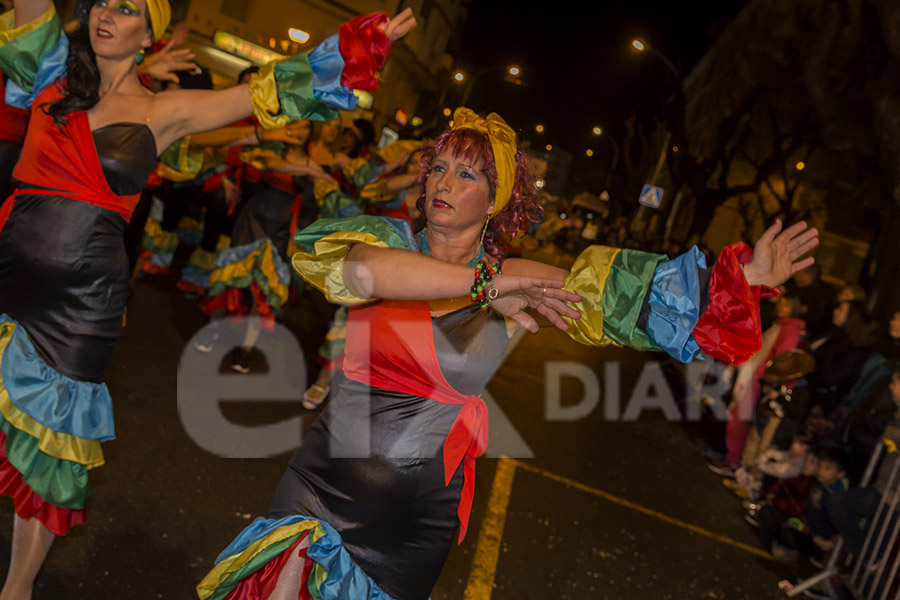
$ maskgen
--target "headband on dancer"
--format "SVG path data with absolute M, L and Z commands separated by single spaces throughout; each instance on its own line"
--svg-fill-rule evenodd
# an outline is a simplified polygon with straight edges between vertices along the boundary
M 473 129 L 488 136 L 491 146 L 497 174 L 497 184 L 494 202 L 494 208 L 491 218 L 495 217 L 504 208 L 511 198 L 516 172 L 516 135 L 513 129 L 496 113 L 491 113 L 483 118 L 468 108 L 460 107 L 455 110 L 453 118 L 453 130 L 464 128 Z
M 154 38 L 154 42 L 161 39 L 169 25 L 171 20 L 171 6 L 169 0 L 147 0 L 147 5 L 149 13 L 152 31 Z

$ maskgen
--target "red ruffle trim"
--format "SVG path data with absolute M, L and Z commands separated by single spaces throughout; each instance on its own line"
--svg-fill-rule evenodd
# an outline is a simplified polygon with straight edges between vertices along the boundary
M 349 89 L 370 90 L 377 88 L 376 73 L 383 67 L 393 43 L 378 26 L 390 20 L 384 12 L 377 12 L 369 15 L 358 17 L 343 25 L 339 31 L 339 50 L 345 64 L 341 76 L 341 84 Z
M 290 557 L 296 552 L 298 556 L 305 558 L 307 554 L 307 548 L 297 549 L 300 543 L 307 537 L 308 533 L 304 533 L 291 547 L 285 550 L 271 560 L 263 567 L 242 580 L 234 590 L 224 600 L 265 600 L 271 595 L 275 588 L 280 574 Z M 314 562 L 310 560 L 304 560 L 300 590 L 298 600 L 313 600 L 308 588 L 308 583 Z
M 76 510 L 60 507 L 46 502 L 25 483 L 20 472 L 7 460 L 5 449 L 6 435 L 0 431 L 0 494 L 13 498 L 16 513 L 25 520 L 36 518 L 49 530 L 59 536 L 65 535 L 72 526 L 83 524 L 86 520 L 84 510 Z
M 274 312 L 272 306 L 267 302 L 265 294 L 257 283 L 253 281 L 248 288 L 227 287 L 221 294 L 214 297 L 207 297 L 201 302 L 200 306 L 204 313 L 211 314 L 217 309 L 224 308 L 227 315 L 233 317 L 249 315 L 253 308 L 253 304 L 248 304 L 245 300 L 244 289 L 249 289 L 260 317 L 260 322 L 263 328 L 270 332 L 274 331 Z
M 713 358 L 735 365 L 744 363 L 761 349 L 762 343 L 760 311 L 760 298 L 778 295 L 778 291 L 766 286 L 750 286 L 745 279 L 741 265 L 750 261 L 753 255 L 752 249 L 742 242 L 725 246 L 713 267 L 711 275 L 708 307 L 700 317 L 692 333 L 702 351 Z

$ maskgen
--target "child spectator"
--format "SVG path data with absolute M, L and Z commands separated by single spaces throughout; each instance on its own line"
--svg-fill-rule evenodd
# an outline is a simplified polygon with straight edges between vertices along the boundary
M 764 502 L 759 504 L 753 503 L 748 504 L 745 520 L 750 524 L 760 529 L 766 548 L 771 547 L 777 536 L 781 527 L 791 519 L 800 519 L 804 513 L 811 493 L 818 482 L 816 476 L 819 463 L 817 453 L 807 451 L 800 474 L 792 478 L 778 478 L 766 488 Z
M 816 473 L 817 484 L 812 490 L 801 520 L 790 519 L 779 529 L 776 540 L 772 543 L 772 553 L 781 560 L 793 561 L 801 554 L 809 557 L 815 555 L 824 556 L 833 550 L 837 533 L 828 516 L 825 504 L 826 499 L 833 495 L 847 490 L 846 472 L 848 459 L 845 451 L 837 447 L 825 447 L 818 452 L 819 462 Z
M 740 497 L 756 500 L 762 496 L 762 492 L 766 479 L 789 480 L 799 477 L 802 473 L 807 462 L 813 438 L 811 434 L 803 429 L 794 434 L 790 447 L 786 450 L 773 446 L 760 453 L 754 462 L 738 469 L 735 480 L 726 478 L 722 481 L 728 487 L 732 487 Z
M 774 356 L 767 364 L 762 376 L 762 395 L 756 406 L 754 422 L 744 444 L 741 465 L 735 473 L 735 481 L 723 480 L 723 484 L 732 489 L 741 497 L 754 499 L 758 498 L 765 474 L 784 478 L 796 476 L 802 469 L 804 452 L 791 454 L 790 450 L 807 410 L 809 402 L 809 389 L 804 377 L 814 369 L 815 363 L 810 354 L 802 350 L 794 349 Z M 793 462 L 788 466 L 778 467 L 778 463 L 788 459 L 788 454 Z M 805 436 L 805 446 L 807 450 L 811 437 Z M 771 468 L 775 472 L 769 473 L 765 470 Z

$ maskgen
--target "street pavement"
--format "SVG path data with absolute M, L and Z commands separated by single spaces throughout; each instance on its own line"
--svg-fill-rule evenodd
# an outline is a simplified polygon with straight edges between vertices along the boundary
M 776 583 L 799 569 L 772 561 L 743 517 L 740 502 L 706 467 L 699 450 L 706 430 L 648 405 L 665 396 L 667 383 L 682 413 L 685 407 L 676 377 L 661 381 L 657 369 L 665 357 L 616 348 L 589 348 L 576 344 L 559 331 L 546 329 L 522 336 L 486 390 L 491 413 L 491 447 L 478 462 L 474 506 L 466 539 L 452 550 L 432 596 L 433 600 L 460 599 L 759 599 L 782 598 Z M 56 542 L 38 579 L 34 600 L 196 598 L 193 588 L 213 564 L 215 557 L 250 520 L 264 514 L 291 452 L 285 450 L 265 458 L 226 458 L 201 446 L 215 446 L 217 438 L 199 444 L 185 423 L 203 400 L 182 397 L 179 411 L 176 376 L 180 360 L 194 358 L 188 340 L 207 322 L 196 303 L 174 288 L 175 277 L 140 277 L 128 305 L 127 324 L 107 381 L 114 401 L 117 439 L 103 445 L 108 464 L 92 472 L 87 523 Z M 323 338 L 332 308 L 315 291 L 300 294 L 284 320 L 304 351 L 292 368 L 293 398 L 278 396 L 267 402 L 235 401 L 221 404 L 225 418 L 243 427 L 273 425 L 300 418 L 300 430 L 307 429 L 316 415 L 299 406 L 305 370 L 315 376 L 315 350 Z M 280 364 L 278 357 L 254 354 L 251 375 L 230 374 L 226 358 L 213 353 L 219 382 L 235 388 Z M 13 507 L 8 500 L 0 527 L 0 568 L 8 565 Z M 577 373 L 560 378 L 559 394 L 554 391 L 552 372 Z M 591 372 L 599 387 L 600 398 L 593 394 Z M 634 414 L 621 418 L 630 405 Z

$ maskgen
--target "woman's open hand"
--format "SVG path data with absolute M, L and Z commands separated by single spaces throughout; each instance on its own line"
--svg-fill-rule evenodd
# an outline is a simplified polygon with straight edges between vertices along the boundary
M 760 237 L 755 246 L 753 259 L 744 266 L 744 275 L 750 286 L 763 285 L 774 288 L 782 284 L 795 273 L 813 265 L 814 257 L 808 257 L 801 260 L 802 256 L 818 245 L 818 232 L 815 228 L 808 229 L 805 222 L 799 222 L 783 231 L 780 218 Z
M 510 275 L 498 275 L 494 283 L 499 295 L 491 304 L 492 308 L 500 314 L 512 319 L 533 333 L 538 332 L 538 324 L 532 316 L 525 312 L 526 307 L 534 309 L 561 330 L 567 330 L 567 325 L 561 317 L 579 318 L 579 313 L 564 302 L 579 302 L 582 297 L 562 289 L 564 282 L 560 281 Z
M 406 8 L 387 22 L 378 27 L 382 29 L 389 39 L 396 41 L 404 36 L 411 30 L 416 27 L 417 23 L 413 15 L 411 8 Z
M 187 24 L 179 23 L 174 30 L 171 38 L 158 52 L 148 55 L 138 68 L 138 73 L 148 75 L 154 79 L 179 83 L 177 72 L 184 71 L 199 72 L 199 67 L 194 61 L 196 56 L 191 50 L 178 48 L 187 40 Z

